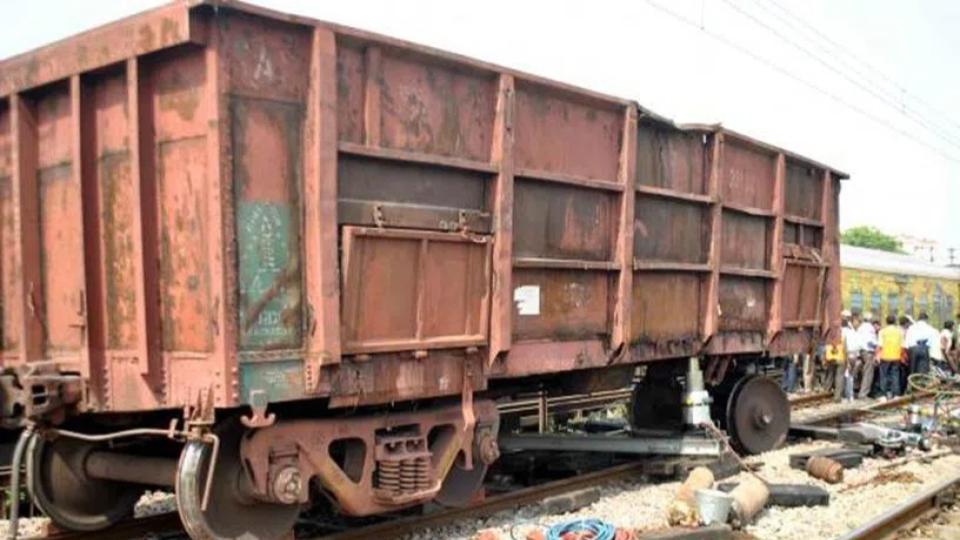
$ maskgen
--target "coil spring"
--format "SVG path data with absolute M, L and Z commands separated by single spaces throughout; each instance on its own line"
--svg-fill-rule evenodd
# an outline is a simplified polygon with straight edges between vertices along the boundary
M 422 491 L 431 488 L 431 472 L 430 461 L 428 457 L 422 455 L 422 457 L 417 458 L 416 468 L 417 466 L 417 489 Z
M 398 461 L 385 460 L 379 462 L 378 473 L 378 484 L 380 488 L 394 493 L 399 492 L 401 487 L 401 465 Z

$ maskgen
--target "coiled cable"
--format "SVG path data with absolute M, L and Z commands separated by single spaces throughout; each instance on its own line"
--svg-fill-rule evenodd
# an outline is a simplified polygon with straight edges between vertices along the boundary
M 550 527 L 546 530 L 546 540 L 561 540 L 564 535 L 572 533 L 576 534 L 578 538 L 589 538 L 592 540 L 614 540 L 616 532 L 616 528 L 611 524 L 601 520 L 592 518 L 587 518 L 557 524 Z

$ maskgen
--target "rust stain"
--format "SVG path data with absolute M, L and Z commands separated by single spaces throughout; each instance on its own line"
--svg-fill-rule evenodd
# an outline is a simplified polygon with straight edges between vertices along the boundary
M 155 34 L 152 25 L 148 24 L 142 24 L 137 31 L 138 39 L 138 48 L 141 50 L 150 50 L 154 48 Z
M 188 122 L 193 120 L 196 114 L 200 104 L 200 94 L 199 89 L 190 88 L 182 91 L 162 94 L 159 97 L 159 105 L 162 110 L 176 112 L 183 120 Z
M 181 42 L 180 27 L 177 20 L 168 17 L 163 19 L 161 23 L 161 43 L 165 44 Z

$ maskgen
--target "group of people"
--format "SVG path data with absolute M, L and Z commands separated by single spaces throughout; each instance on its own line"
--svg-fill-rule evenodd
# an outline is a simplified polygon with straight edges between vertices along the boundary
M 954 321 L 946 321 L 940 329 L 931 326 L 927 313 L 921 312 L 915 321 L 907 316 L 887 315 L 883 325 L 868 313 L 854 313 L 843 311 L 842 343 L 825 346 L 823 357 L 826 368 L 825 387 L 833 390 L 835 400 L 874 397 L 886 399 L 901 395 L 906 391 L 909 375 L 916 373 L 929 374 L 932 370 L 941 375 L 957 373 L 960 361 L 960 341 Z

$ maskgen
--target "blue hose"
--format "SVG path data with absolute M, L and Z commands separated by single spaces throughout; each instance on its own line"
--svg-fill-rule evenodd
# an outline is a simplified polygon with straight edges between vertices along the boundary
M 546 540 L 561 540 L 563 535 L 569 533 L 591 533 L 591 540 L 614 540 L 616 529 L 613 525 L 598 519 L 581 519 L 563 523 L 549 527 L 546 532 Z

